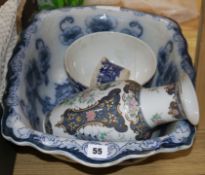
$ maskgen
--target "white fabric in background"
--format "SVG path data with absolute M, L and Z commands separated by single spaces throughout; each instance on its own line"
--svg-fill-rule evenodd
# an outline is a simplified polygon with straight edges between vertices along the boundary
M 14 48 L 16 44 L 18 36 L 17 37 L 16 26 L 16 17 L 18 6 L 18 5 L 20 1 L 16 0 L 8 0 L 5 4 L 0 7 L 0 102 L 2 102 L 2 97 L 5 89 L 6 83 L 5 78 L 6 80 L 7 66 L 8 62 L 12 54 Z

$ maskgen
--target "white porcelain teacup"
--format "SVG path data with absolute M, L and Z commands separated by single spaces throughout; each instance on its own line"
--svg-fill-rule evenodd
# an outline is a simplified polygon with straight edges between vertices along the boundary
M 149 81 L 155 73 L 157 65 L 157 61 L 156 56 L 150 47 L 146 43 L 139 39 L 135 37 L 125 34 L 117 32 L 98 32 L 96 33 L 90 34 L 80 38 L 70 45 L 66 51 L 65 56 L 65 67 L 70 77 L 75 81 L 85 86 L 85 87 L 89 87 L 92 78 L 96 68 L 101 59 L 105 57 L 109 59 L 109 61 L 130 71 L 130 79 L 135 81 L 142 85 Z

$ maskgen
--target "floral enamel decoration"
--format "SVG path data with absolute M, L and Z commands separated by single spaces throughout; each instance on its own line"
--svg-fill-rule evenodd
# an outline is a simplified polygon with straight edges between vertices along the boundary
M 105 141 L 114 141 L 112 140 L 106 140 L 110 138 L 106 137 L 106 136 L 111 130 L 113 135 L 110 139 L 119 139 L 119 141 L 124 141 L 120 139 L 124 139 L 135 140 L 144 139 L 149 136 L 151 129 L 159 125 L 186 118 L 182 109 L 184 107 L 179 91 L 180 88 L 185 88 L 183 82 L 184 80 L 180 83 L 163 86 L 153 89 L 142 88 L 140 85 L 133 81 L 124 81 L 108 84 L 101 87 L 91 88 L 87 91 L 81 93 L 71 100 L 75 102 L 75 108 L 66 104 L 62 104 L 62 110 L 57 110 L 61 113 L 59 113 L 54 110 L 48 117 L 49 124 L 51 123 L 53 132 L 52 134 L 60 136 L 59 134 L 63 131 L 62 135 L 67 134 L 67 137 L 74 136 L 77 138 L 88 138 L 92 135 L 93 140 L 101 140 L 105 138 Z M 84 102 L 93 96 L 86 96 L 87 92 L 95 94 L 101 90 L 101 95 L 99 99 L 93 98 L 93 105 L 82 106 L 82 101 L 78 97 L 85 97 Z M 155 100 L 161 98 L 162 103 L 158 104 Z M 98 132 L 92 129 L 94 126 L 98 127 Z M 104 133 L 104 138 L 102 135 L 97 132 Z M 59 130 L 58 128 L 63 128 L 63 130 Z M 60 118 L 56 118 L 56 116 L 60 116 Z M 53 123 L 54 121 L 58 121 L 57 123 Z

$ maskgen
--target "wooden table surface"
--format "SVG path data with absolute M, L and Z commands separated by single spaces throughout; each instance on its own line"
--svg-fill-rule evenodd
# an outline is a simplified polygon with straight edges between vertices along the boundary
M 89 174 L 115 174 L 122 175 L 126 174 L 155 175 L 173 175 L 177 174 L 196 175 L 205 175 L 205 128 L 201 121 L 197 134 L 195 141 L 192 148 L 188 150 L 178 152 L 169 154 L 161 154 L 150 157 L 140 164 L 128 166 L 119 166 L 103 169 L 97 169 L 89 168 L 76 164 L 69 163 L 65 161 L 60 161 L 60 160 L 49 155 L 43 154 L 31 148 L 25 147 L 16 147 L 17 153 L 16 163 L 15 164 L 14 175 L 68 175 Z M 195 58 L 196 41 L 198 29 L 198 18 L 189 22 L 185 23 L 181 25 L 183 32 L 188 42 L 189 48 L 189 52 L 192 58 Z

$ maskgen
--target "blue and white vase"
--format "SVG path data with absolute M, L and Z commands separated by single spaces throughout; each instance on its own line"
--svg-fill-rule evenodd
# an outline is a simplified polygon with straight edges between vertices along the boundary
M 145 138 L 149 137 L 150 130 L 159 125 L 178 120 L 187 119 L 194 125 L 198 125 L 199 115 L 198 103 L 195 90 L 188 76 L 184 74 L 179 82 L 169 85 L 152 88 L 142 88 L 140 85 L 133 81 L 119 81 L 102 85 L 96 88 L 90 88 L 78 94 L 73 98 L 63 102 L 63 103 L 55 108 L 46 119 L 44 128 L 45 132 L 51 134 L 62 137 L 75 138 L 86 140 L 99 141 L 125 141 L 145 139 Z

